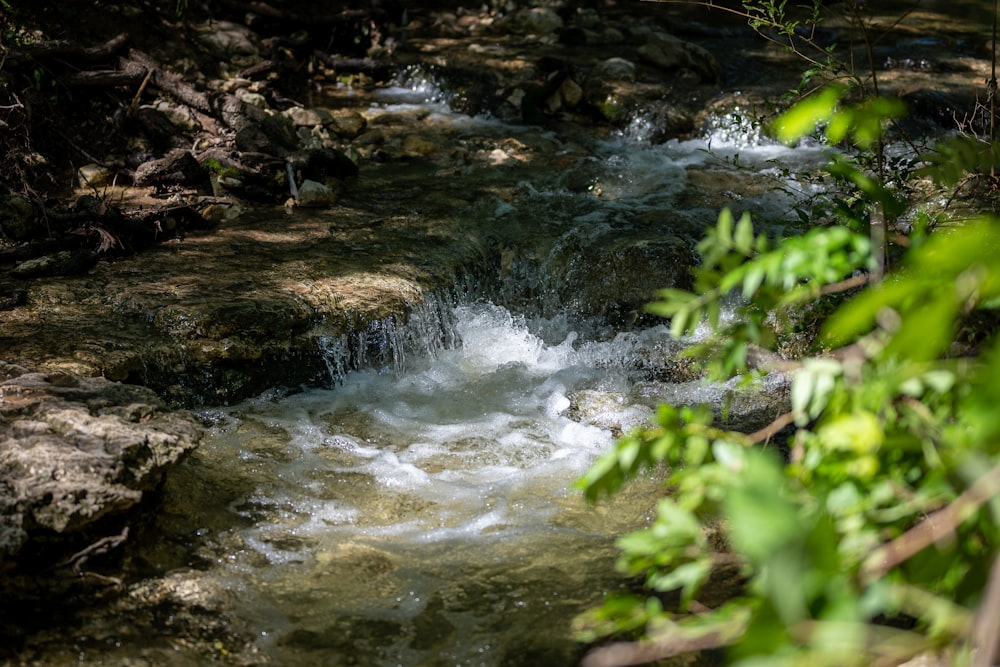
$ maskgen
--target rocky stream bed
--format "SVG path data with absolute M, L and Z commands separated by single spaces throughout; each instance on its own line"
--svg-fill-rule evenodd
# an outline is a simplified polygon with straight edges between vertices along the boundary
M 478 290 L 518 303 L 565 308 L 624 329 L 645 322 L 641 309 L 656 288 L 686 284 L 700 234 L 722 207 L 749 208 L 776 185 L 772 174 L 709 161 L 678 167 L 680 185 L 663 200 L 587 234 L 566 235 L 565 220 L 587 215 L 580 198 L 613 202 L 629 186 L 596 165 L 594 146 L 610 136 L 651 144 L 696 137 L 724 125 L 753 139 L 746 123 L 795 84 L 802 64 L 728 15 L 680 5 L 634 4 L 412 8 L 401 25 L 387 24 L 361 58 L 262 33 L 235 2 L 218 18 L 182 17 L 173 26 L 186 37 L 173 45 L 125 20 L 126 7 L 105 10 L 116 19 L 73 48 L 93 48 L 104 79 L 71 85 L 116 91 L 136 140 L 95 157 L 104 140 L 76 155 L 58 197 L 39 202 L 13 189 L 0 200 L 0 297 L 0 597 L 0 659 L 11 665 L 73 662 L 73 644 L 59 646 L 59 628 L 101 608 L 102 618 L 125 614 L 143 625 L 172 624 L 178 637 L 217 659 L 252 665 L 256 659 L 236 619 L 226 619 L 221 590 L 201 590 L 190 577 L 144 580 L 128 567 L 128 540 L 141 531 L 166 473 L 198 446 L 204 425 L 189 409 L 233 403 L 274 387 L 330 386 L 348 370 L 393 363 L 390 335 L 424 304 Z M 917 111 L 911 131 L 942 134 L 972 107 L 989 70 L 986 34 L 928 6 L 899 24 L 876 52 L 885 91 L 903 95 Z M 276 80 L 291 73 L 308 79 L 291 101 Z M 535 196 L 543 186 L 573 195 L 545 202 Z M 427 111 L 427 95 L 458 114 Z M 54 225 L 72 241 L 52 241 Z

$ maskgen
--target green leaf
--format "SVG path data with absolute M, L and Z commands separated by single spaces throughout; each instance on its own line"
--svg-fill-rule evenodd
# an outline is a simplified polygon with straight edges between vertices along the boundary
M 681 609 L 686 608 L 694 598 L 707 579 L 712 569 L 712 561 L 708 558 L 702 558 L 676 567 L 664 574 L 657 575 L 649 581 L 650 585 L 655 591 L 666 592 L 681 589 Z
M 817 93 L 804 99 L 780 115 L 774 123 L 774 130 L 778 139 L 784 143 L 793 143 L 815 131 L 819 125 L 827 122 L 833 117 L 837 104 L 845 92 L 842 88 L 832 86 L 823 89 Z
M 736 225 L 734 240 L 735 246 L 738 251 L 749 257 L 753 252 L 754 233 L 752 221 L 749 213 L 744 213 Z
M 733 243 L 733 225 L 734 223 L 731 211 L 727 207 L 721 211 L 717 221 L 717 231 L 718 237 L 721 243 L 728 247 L 732 247 Z
M 879 448 L 885 440 L 885 434 L 877 415 L 867 411 L 861 411 L 853 413 L 841 415 L 823 423 L 816 431 L 823 446 L 831 450 L 849 451 L 858 454 L 867 454 Z

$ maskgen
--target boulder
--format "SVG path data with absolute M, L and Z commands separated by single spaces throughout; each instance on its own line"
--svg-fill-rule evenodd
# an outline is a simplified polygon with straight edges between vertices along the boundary
M 87 378 L 64 373 L 42 374 L 0 361 L 0 562 L 15 561 L 22 548 L 34 537 L 43 537 L 50 542 L 82 533 L 107 517 L 122 513 L 137 505 L 146 493 L 158 487 L 166 471 L 182 459 L 199 442 L 201 430 L 190 413 L 169 411 L 150 389 L 113 382 L 103 378 Z
M 712 83 L 719 81 L 720 77 L 719 65 L 712 54 L 699 45 L 684 41 L 667 33 L 655 32 L 650 35 L 648 41 L 640 46 L 637 51 L 642 60 L 659 68 L 671 72 L 683 69 L 691 70 L 697 74 L 703 82 Z
M 584 315 L 602 317 L 614 323 L 632 323 L 641 315 L 643 307 L 654 299 L 658 288 L 686 287 L 690 280 L 690 269 L 696 262 L 691 242 L 669 233 L 661 233 L 652 238 L 643 230 L 625 230 L 605 228 L 570 233 L 557 243 L 547 261 L 546 274 L 551 286 L 551 292 L 560 304 Z

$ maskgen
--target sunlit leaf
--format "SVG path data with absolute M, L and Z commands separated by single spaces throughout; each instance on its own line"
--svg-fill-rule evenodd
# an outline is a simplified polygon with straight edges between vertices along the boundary
M 831 86 L 823 89 L 817 93 L 804 99 L 780 115 L 774 122 L 774 130 L 778 139 L 784 143 L 793 143 L 815 131 L 819 125 L 827 122 L 833 117 L 836 106 L 843 94 L 843 89 Z
M 735 247 L 740 252 L 748 256 L 753 252 L 754 232 L 751 218 L 749 213 L 744 213 L 737 223 L 734 238 Z
M 873 413 L 865 411 L 861 411 L 839 416 L 829 421 L 824 422 L 817 430 L 817 435 L 824 446 L 832 450 L 840 450 L 849 451 L 859 454 L 866 454 L 878 448 L 884 442 L 884 432 L 879 420 Z

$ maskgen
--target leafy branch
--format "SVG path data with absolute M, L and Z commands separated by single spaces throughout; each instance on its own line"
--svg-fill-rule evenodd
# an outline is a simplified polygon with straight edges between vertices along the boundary
M 651 525 L 619 540 L 621 572 L 644 579 L 647 596 L 614 596 L 602 607 L 576 619 L 576 636 L 585 641 L 624 633 L 643 636 L 641 641 L 615 643 L 592 652 L 589 665 L 631 664 L 695 649 L 726 647 L 737 664 L 753 664 L 766 656 L 783 664 L 854 665 L 906 660 L 921 652 L 951 646 L 995 656 L 982 619 L 989 609 L 1000 608 L 1000 573 L 994 546 L 1000 542 L 1000 414 L 1000 338 L 987 343 L 982 357 L 965 356 L 955 344 L 965 318 L 1000 305 L 1000 221 L 984 216 L 915 241 L 894 273 L 878 281 L 871 237 L 847 226 L 820 227 L 793 238 L 774 240 L 756 230 L 748 213 L 737 220 L 726 210 L 699 246 L 703 259 L 692 290 L 663 290 L 649 311 L 670 318 L 673 335 L 696 337 L 707 327 L 709 341 L 700 347 L 719 377 L 746 372 L 754 360 L 792 375 L 790 412 L 755 434 L 718 429 L 708 408 L 663 405 L 653 425 L 628 433 L 579 480 L 579 487 L 591 501 L 614 492 L 645 469 L 663 467 L 668 494 L 658 500 Z M 837 90 L 821 93 L 780 119 L 777 131 L 789 141 L 822 127 L 827 138 L 875 148 L 882 124 L 902 111 L 887 100 L 843 107 Z M 827 352 L 788 363 L 769 350 L 780 313 L 850 289 L 858 292 L 836 308 L 820 332 Z M 895 215 L 897 195 L 845 160 L 830 168 L 857 186 L 866 205 Z M 747 581 L 743 593 L 713 610 L 698 601 L 706 585 L 721 568 L 736 568 Z M 782 428 L 795 428 L 783 453 L 754 445 L 775 438 Z M 722 317 L 724 301 L 738 299 L 735 319 Z M 886 626 L 880 619 L 903 619 L 906 630 Z M 668 609 L 662 601 L 676 591 L 680 604 Z

